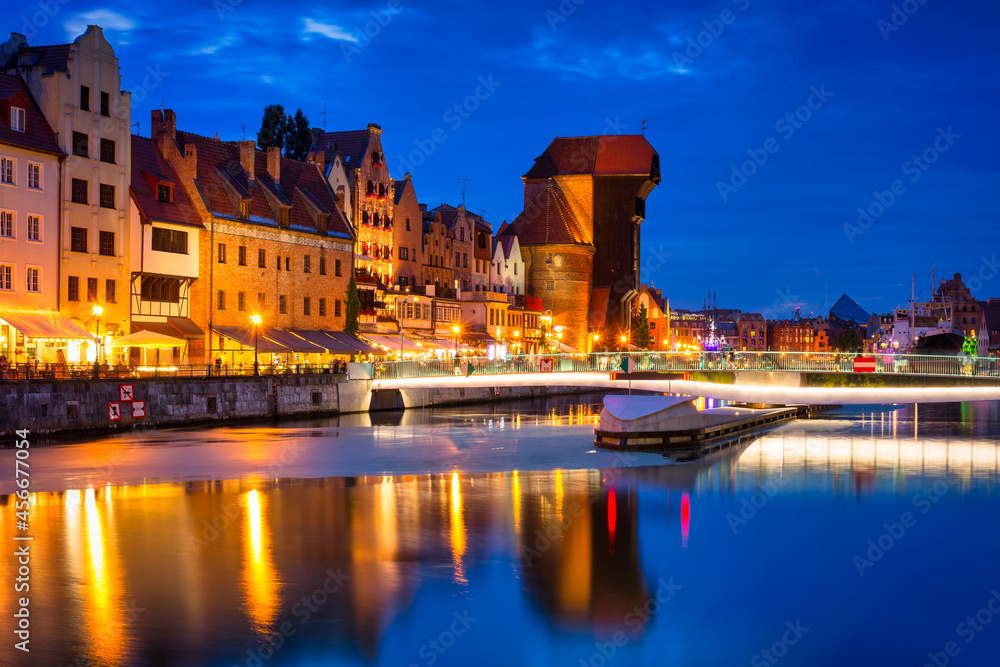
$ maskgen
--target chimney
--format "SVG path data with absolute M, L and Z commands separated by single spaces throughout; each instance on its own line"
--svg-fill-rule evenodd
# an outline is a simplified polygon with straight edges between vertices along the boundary
M 250 183 L 255 183 L 255 142 L 252 140 L 242 140 L 237 142 L 239 147 L 240 157 L 240 163 L 245 172 Z
M 153 110 L 151 114 L 151 137 L 159 144 L 165 139 L 176 140 L 176 117 L 175 112 L 170 108 L 165 110 Z
M 325 156 L 324 151 L 320 150 L 315 151 L 308 151 L 306 158 L 306 162 L 308 163 L 317 165 L 321 172 L 325 170 Z
M 382 133 L 382 128 L 378 124 L 372 123 L 368 123 L 368 131 L 376 134 L 379 135 Z
M 271 146 L 267 148 L 267 171 L 275 183 L 280 185 L 281 154 L 281 150 L 279 147 Z
M 181 178 L 188 182 L 193 182 L 197 177 L 197 151 L 196 146 L 192 143 L 188 143 L 184 145 L 183 154 L 183 159 L 180 164 L 174 166 Z
M 411 180 L 411 174 L 410 172 L 406 172 L 404 176 L 404 180 Z

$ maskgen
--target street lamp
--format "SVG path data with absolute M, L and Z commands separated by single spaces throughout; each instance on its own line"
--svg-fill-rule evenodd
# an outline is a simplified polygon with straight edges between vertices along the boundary
M 256 314 L 251 316 L 251 320 L 254 326 L 254 376 L 259 376 L 258 353 L 258 328 L 263 318 Z
M 400 343 L 399 361 L 402 361 L 403 357 L 403 316 L 405 309 L 405 305 L 408 301 L 408 298 L 405 298 L 400 301 L 398 301 L 399 307 L 397 315 L 399 321 Z
M 453 325 L 451 328 L 455 335 L 455 344 L 454 355 L 457 360 L 457 354 L 458 338 L 460 330 L 460 325 Z
M 97 346 L 95 354 L 95 374 L 100 363 L 100 350 L 101 346 L 100 335 L 100 319 L 103 312 L 103 307 L 99 305 L 94 305 L 92 309 L 92 314 L 96 319 L 96 328 L 95 341 Z

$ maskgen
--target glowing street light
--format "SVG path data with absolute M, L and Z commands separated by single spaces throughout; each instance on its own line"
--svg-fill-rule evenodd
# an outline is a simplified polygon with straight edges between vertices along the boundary
M 454 355 L 457 360 L 457 354 L 458 338 L 460 330 L 460 325 L 453 325 L 451 328 L 455 335 L 455 342 Z
M 95 357 L 95 375 L 100 363 L 100 352 L 101 348 L 100 333 L 100 319 L 104 309 L 101 305 L 94 305 L 92 309 L 92 314 L 96 319 L 96 325 L 95 342 L 97 347 Z
M 258 351 L 258 329 L 262 319 L 259 315 L 256 314 L 251 316 L 251 320 L 253 324 L 254 332 L 254 376 L 259 376 Z

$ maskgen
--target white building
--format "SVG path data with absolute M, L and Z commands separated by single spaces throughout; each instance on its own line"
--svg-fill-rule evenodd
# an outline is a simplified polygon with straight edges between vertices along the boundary
M 493 256 L 491 276 L 492 291 L 502 292 L 508 294 L 519 295 L 524 294 L 524 262 L 522 257 L 518 240 L 515 235 L 503 235 L 496 237 L 493 241 Z

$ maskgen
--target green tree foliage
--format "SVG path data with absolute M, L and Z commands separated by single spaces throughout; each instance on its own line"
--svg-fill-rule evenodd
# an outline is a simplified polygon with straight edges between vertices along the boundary
M 861 340 L 856 330 L 852 329 L 845 329 L 839 333 L 832 343 L 834 349 L 841 352 L 853 352 L 861 348 Z
M 632 343 L 637 347 L 648 350 L 651 340 L 647 309 L 645 305 L 641 305 L 637 316 L 633 325 L 632 336 Z
M 970 334 L 963 342 L 962 348 L 963 354 L 971 356 L 976 356 L 978 351 L 978 343 L 976 337 Z
M 288 125 L 289 117 L 285 114 L 283 106 L 279 104 L 274 104 L 265 106 L 260 130 L 257 135 L 257 145 L 262 151 L 273 146 L 284 149 L 285 143 L 285 137 Z
M 346 316 L 344 331 L 351 335 L 357 334 L 359 329 L 360 305 L 357 284 L 354 275 L 351 275 L 347 291 Z
M 284 157 L 300 161 L 304 160 L 312 142 L 312 134 L 307 117 L 303 113 L 299 108 L 294 115 L 287 117 L 286 122 Z

